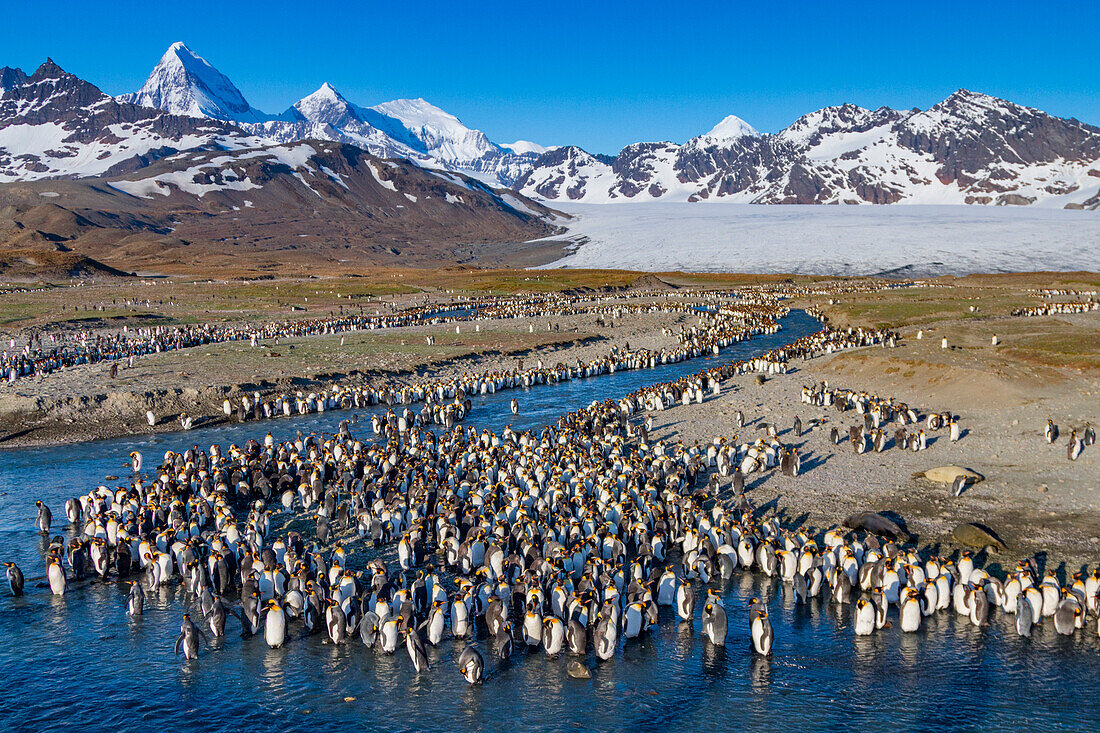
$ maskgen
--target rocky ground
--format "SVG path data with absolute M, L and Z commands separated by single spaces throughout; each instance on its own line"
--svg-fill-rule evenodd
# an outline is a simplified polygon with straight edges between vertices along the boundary
M 845 517 L 859 511 L 881 511 L 898 515 L 921 546 L 933 553 L 948 554 L 960 545 L 951 536 L 956 525 L 977 521 L 995 530 L 1008 546 L 1004 554 L 983 556 L 988 565 L 1012 567 L 1018 558 L 1035 555 L 1049 567 L 1072 573 L 1100 561 L 1100 446 L 1087 449 L 1075 463 L 1066 459 L 1066 442 L 1071 428 L 1100 423 L 1100 380 L 1091 376 L 1051 383 L 1043 390 L 1021 397 L 1015 388 L 992 389 L 993 384 L 979 382 L 967 388 L 965 380 L 918 388 L 911 379 L 886 374 L 876 359 L 888 359 L 893 352 L 878 347 L 794 362 L 791 371 L 760 384 L 749 374 L 727 381 L 722 395 L 700 404 L 655 413 L 654 435 L 690 444 L 704 443 L 718 436 L 750 442 L 764 433 L 764 423 L 776 424 L 781 442 L 799 448 L 804 473 L 796 477 L 783 476 L 777 469 L 746 478 L 746 496 L 792 524 L 826 528 L 839 525 Z M 853 409 L 843 413 L 801 403 L 800 388 L 824 380 L 831 386 L 860 390 L 905 401 L 922 413 L 950 411 L 959 416 L 963 432 L 960 441 L 950 443 L 946 429 L 931 434 L 927 451 L 913 452 L 890 447 L 881 453 L 856 454 L 847 440 L 834 446 L 828 437 L 834 425 L 843 433 L 863 420 Z M 946 464 L 970 468 L 986 478 L 955 498 L 950 488 L 912 475 Z M 1062 437 L 1052 446 L 1042 436 L 1048 415 L 1061 427 Z M 733 419 L 737 409 L 745 412 L 746 426 L 735 430 Z M 791 427 L 798 415 L 807 432 L 796 438 Z

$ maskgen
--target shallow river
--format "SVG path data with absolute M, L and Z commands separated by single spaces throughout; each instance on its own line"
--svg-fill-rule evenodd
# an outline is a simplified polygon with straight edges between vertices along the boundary
M 593 680 L 576 682 L 565 674 L 566 656 L 549 660 L 540 650 L 499 666 L 487 638 L 479 641 L 492 677 L 479 687 L 465 684 L 454 664 L 465 642 L 446 641 L 428 651 L 433 670 L 417 676 L 403 648 L 394 657 L 365 649 L 359 641 L 335 648 L 314 635 L 271 651 L 261 637 L 241 639 L 234 618 L 227 625 L 228 636 L 189 662 L 171 654 L 181 615 L 188 606 L 179 585 L 148 593 L 145 616 L 130 620 L 125 613 L 126 586 L 92 581 L 72 582 L 64 598 L 53 597 L 43 586 L 44 541 L 33 528 L 35 499 L 43 498 L 54 511 L 54 534 L 68 534 L 62 503 L 123 471 L 130 450 L 141 450 L 151 464 L 166 450 L 260 438 L 269 428 L 280 441 L 299 431 L 331 431 L 355 412 L 337 411 L 319 415 L 61 447 L 0 451 L 0 560 L 17 562 L 27 576 L 26 596 L 17 600 L 0 588 L 0 730 L 251 730 L 422 729 L 547 730 L 663 728 L 674 730 L 772 729 L 833 730 L 1004 729 L 1025 724 L 1027 730 L 1096 730 L 1100 704 L 1100 645 L 1094 632 L 1058 637 L 1048 620 L 1029 640 L 1016 637 L 1009 618 L 997 613 L 990 628 L 978 629 L 948 610 L 928 618 L 919 634 L 902 634 L 892 608 L 892 626 L 869 637 L 854 637 L 850 608 L 819 602 L 799 608 L 777 580 L 740 572 L 719 588 L 731 622 L 726 648 L 713 647 L 700 636 L 701 624 L 678 624 L 671 609 L 662 607 L 660 626 L 641 639 L 626 641 L 612 660 L 598 664 L 590 652 Z M 751 356 L 816 330 L 818 323 L 799 311 L 784 319 L 782 331 L 723 349 L 722 356 L 476 398 L 466 426 L 542 428 L 564 412 L 722 362 Z M 775 633 L 773 657 L 763 660 L 751 653 L 747 605 L 754 596 L 768 600 Z M 513 417 L 507 404 L 517 396 L 522 414 Z M 361 422 L 352 433 L 366 437 L 370 426 Z

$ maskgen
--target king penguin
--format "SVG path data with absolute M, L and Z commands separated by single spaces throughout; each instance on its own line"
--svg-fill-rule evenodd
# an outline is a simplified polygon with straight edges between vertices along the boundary
M 461 673 L 465 680 L 470 684 L 477 684 L 483 681 L 484 667 L 484 661 L 482 656 L 474 645 L 468 645 L 461 653 L 458 660 L 458 666 Z
M 11 562 L 4 562 L 7 569 L 7 578 L 9 583 L 9 587 L 13 595 L 17 597 L 23 595 L 24 590 L 24 577 L 21 571 L 15 563 Z

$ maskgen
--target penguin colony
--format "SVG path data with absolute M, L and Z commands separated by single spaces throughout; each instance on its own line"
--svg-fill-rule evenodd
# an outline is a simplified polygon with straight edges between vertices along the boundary
M 891 397 L 885 398 L 862 391 L 829 388 L 828 381 L 803 387 L 800 394 L 802 404 L 820 407 L 832 407 L 840 414 L 852 409 L 863 418 L 859 424 L 850 426 L 845 437 L 837 426 L 831 429 L 831 442 L 840 444 L 846 436 L 855 453 L 882 452 L 890 445 L 903 450 L 922 451 L 929 447 L 929 434 L 946 428 L 950 442 L 958 441 L 961 436 L 961 429 L 958 418 L 949 412 L 927 414 L 923 426 L 911 431 L 907 426 L 919 426 L 921 421 L 916 411 L 907 404 Z M 893 420 L 898 427 L 890 437 L 885 424 Z M 796 433 L 801 434 L 801 420 L 796 423 Z
M 718 491 L 717 476 L 784 465 L 798 472 L 774 436 L 750 445 L 681 446 L 654 442 L 632 420 L 643 413 L 719 393 L 721 381 L 736 374 L 783 370 L 791 358 L 879 342 L 881 332 L 827 328 L 755 359 L 723 365 L 570 413 L 539 434 L 455 428 L 435 432 L 414 417 L 405 431 L 387 429 L 378 443 L 356 441 L 346 421 L 334 437 L 304 436 L 284 443 L 250 440 L 245 445 L 166 453 L 159 467 L 141 476 L 142 456 L 132 454 L 133 482 L 113 490 L 103 485 L 64 504 L 73 537 L 50 540 L 45 575 L 51 592 L 62 597 L 72 583 L 91 577 L 128 584 L 127 611 L 144 615 L 146 593 L 166 584 L 181 584 L 195 609 L 182 620 L 174 651 L 193 659 L 210 635 L 221 637 L 231 616 L 250 635 L 275 648 L 314 633 L 338 644 L 361 644 L 380 653 L 394 653 L 402 645 L 418 673 L 429 668 L 425 644 L 488 638 L 487 647 L 501 659 L 524 647 L 551 655 L 595 653 L 601 661 L 613 657 L 622 640 L 643 636 L 656 625 L 658 605 L 674 606 L 679 618 L 696 624 L 711 643 L 724 646 L 730 636 L 726 611 L 711 585 L 740 571 L 779 576 L 809 597 L 847 576 L 852 556 L 871 566 L 898 556 L 894 548 L 848 540 L 822 547 L 804 533 L 784 531 L 775 519 L 758 519 L 742 493 Z M 758 654 L 769 654 L 774 640 L 766 604 L 753 603 L 748 617 L 735 623 Z M 458 656 L 458 670 L 471 684 L 485 678 L 484 654 L 473 644 Z M 40 501 L 37 528 L 49 536 L 51 511 Z M 11 591 L 24 591 L 20 569 L 9 565 Z M 356 557 L 353 544 L 370 546 L 372 558 Z
M 470 411 L 469 395 L 494 393 L 499 390 L 530 387 L 611 374 L 620 371 L 652 368 L 720 352 L 724 348 L 757 335 L 778 332 L 777 320 L 790 311 L 770 300 L 759 303 L 739 303 L 736 307 L 722 306 L 713 311 L 690 311 L 699 318 L 696 326 L 682 327 L 676 333 L 680 346 L 670 348 L 627 350 L 615 348 L 606 356 L 570 366 L 560 362 L 551 367 L 539 360 L 534 367 L 466 374 L 454 378 L 406 383 L 390 383 L 380 386 L 336 386 L 320 392 L 302 392 L 263 395 L 258 392 L 243 395 L 236 403 L 226 398 L 222 406 L 223 414 L 240 422 L 373 406 L 381 404 L 396 405 L 424 402 L 421 419 L 450 428 Z M 190 430 L 194 425 L 192 416 L 181 414 L 178 419 L 181 429 Z M 158 419 L 150 410 L 145 417 L 150 427 L 157 425 Z M 666 310 L 655 306 L 644 306 L 651 310 Z M 411 417 L 407 408 L 401 420 Z
M 609 298 L 555 294 L 486 297 L 465 300 L 459 308 L 428 304 L 409 307 L 390 314 L 333 316 L 289 321 L 271 321 L 258 326 L 209 324 L 158 327 L 95 332 L 83 330 L 73 344 L 66 343 L 67 334 L 47 336 L 53 347 L 43 346 L 41 333 L 33 334 L 20 349 L 16 349 L 15 339 L 10 339 L 9 348 L 0 353 L 0 375 L 10 382 L 33 375 L 47 375 L 66 367 L 126 359 L 132 367 L 134 357 L 205 345 L 246 340 L 255 347 L 262 341 L 304 337 L 481 320 L 566 317 L 592 313 L 619 316 L 630 313 L 696 312 L 700 303 L 710 303 L 717 312 L 734 313 L 739 309 L 723 304 L 722 294 L 685 289 L 668 298 L 664 293 L 660 303 L 622 303 L 623 299 L 653 298 L 652 291 L 616 294 L 613 304 Z M 745 300 L 746 305 L 771 305 L 777 300 L 773 296 Z

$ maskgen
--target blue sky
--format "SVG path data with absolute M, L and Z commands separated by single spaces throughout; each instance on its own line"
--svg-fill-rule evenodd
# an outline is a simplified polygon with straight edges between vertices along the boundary
M 961 86 L 1100 125 L 1100 86 L 1097 82 L 1100 3 L 990 3 L 714 2 L 568 2 L 529 4 L 513 2 L 312 2 L 217 3 L 81 2 L 19 3 L 7 0 L 0 26 L 0 64 L 32 70 L 47 57 L 113 94 L 136 90 L 170 43 L 181 40 L 232 79 L 255 108 L 277 113 L 328 80 L 350 99 L 365 106 L 400 97 L 423 97 L 504 143 L 521 137 L 545 144 L 578 144 L 594 152 L 614 153 L 628 143 L 643 140 L 684 140 L 709 129 L 727 114 L 736 114 L 764 132 L 776 132 L 802 114 L 827 105 L 852 102 L 868 107 L 927 108 Z

